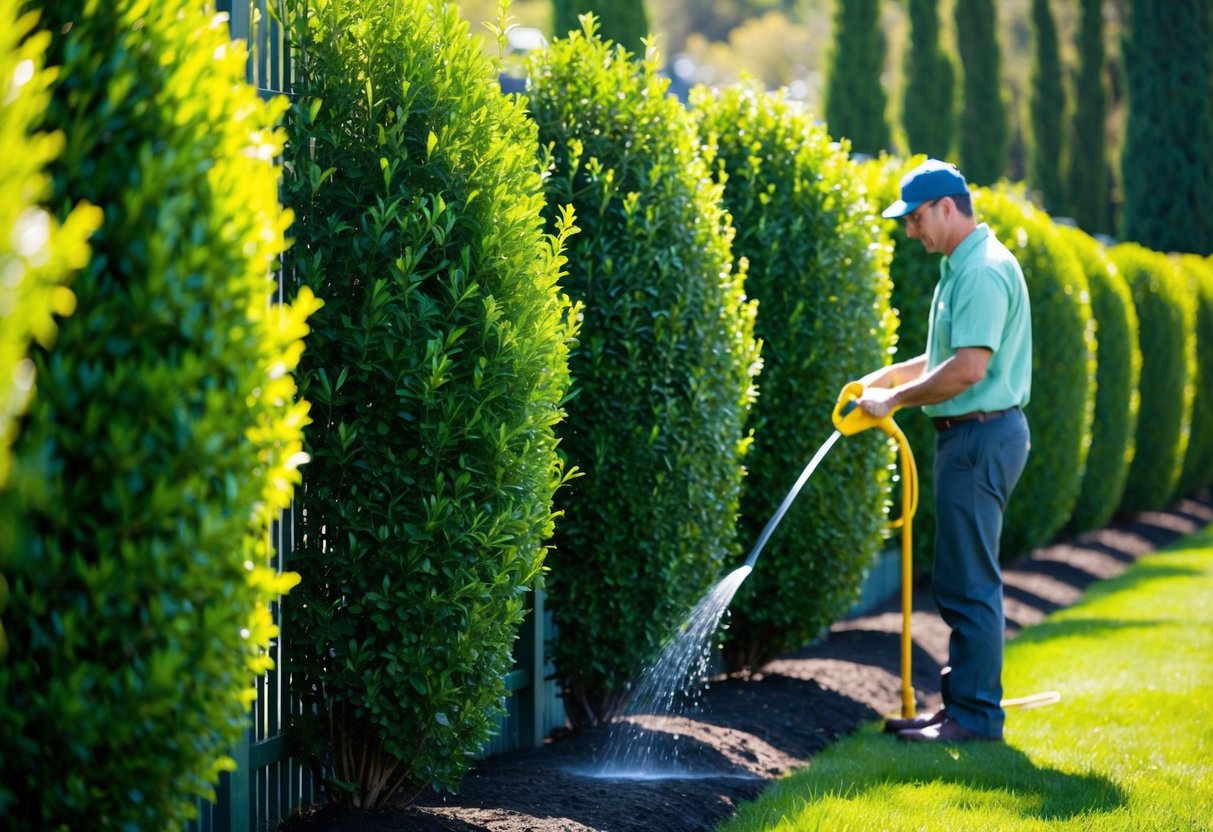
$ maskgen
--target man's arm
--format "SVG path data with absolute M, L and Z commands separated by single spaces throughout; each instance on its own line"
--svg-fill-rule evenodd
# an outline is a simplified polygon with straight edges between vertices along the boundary
M 874 377 L 877 384 L 869 387 L 865 381 L 865 393 L 856 401 L 860 407 L 875 418 L 882 418 L 898 408 L 934 404 L 954 398 L 984 378 L 992 353 L 990 349 L 983 347 L 966 347 L 959 349 L 948 359 L 926 374 L 922 372 L 899 386 L 889 387 L 878 383 L 884 380 L 884 374 L 874 374 L 864 379 Z M 916 364 L 920 359 L 915 359 L 905 365 Z M 897 379 L 900 375 L 894 372 L 890 377 Z M 926 357 L 920 357 L 924 368 Z
M 901 386 L 919 378 L 925 371 L 927 364 L 927 357 L 925 353 L 912 359 L 885 367 L 875 371 L 859 379 L 865 388 L 889 388 Z

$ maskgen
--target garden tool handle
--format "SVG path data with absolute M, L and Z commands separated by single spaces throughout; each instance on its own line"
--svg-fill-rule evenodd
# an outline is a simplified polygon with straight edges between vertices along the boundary
M 903 718 L 913 718 L 916 712 L 911 670 L 912 656 L 911 625 L 912 603 L 912 520 L 917 508 L 918 498 L 918 481 L 916 464 L 907 439 L 892 417 L 897 408 L 882 418 L 873 417 L 856 404 L 865 388 L 862 382 L 852 381 L 844 386 L 834 407 L 833 422 L 838 432 L 849 436 L 877 426 L 897 442 L 902 470 L 902 512 L 898 519 L 890 523 L 891 528 L 901 528 L 901 592 L 902 600 L 901 675 L 902 713 Z
M 861 381 L 850 381 L 844 386 L 836 402 L 833 413 L 833 422 L 837 430 L 844 435 L 850 436 L 876 426 L 892 437 L 900 431 L 892 418 L 892 412 L 879 419 L 870 415 L 856 404 L 866 388 Z

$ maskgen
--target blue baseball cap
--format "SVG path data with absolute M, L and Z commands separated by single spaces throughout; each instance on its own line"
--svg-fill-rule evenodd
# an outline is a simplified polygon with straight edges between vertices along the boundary
M 969 193 L 965 178 L 954 165 L 935 159 L 928 159 L 905 175 L 900 182 L 901 199 L 897 200 L 882 212 L 882 216 L 889 218 L 899 218 L 908 215 L 923 203 L 943 197 Z

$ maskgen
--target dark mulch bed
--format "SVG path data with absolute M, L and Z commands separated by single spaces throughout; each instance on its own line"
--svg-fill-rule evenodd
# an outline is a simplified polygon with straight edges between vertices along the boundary
M 326 806 L 293 818 L 283 828 L 295 832 L 376 832 L 394 830 L 474 832 L 689 832 L 712 829 L 735 811 L 737 802 L 755 797 L 770 781 L 805 762 L 835 739 L 900 708 L 899 654 L 900 606 L 895 598 L 875 612 L 839 622 L 819 644 L 781 657 L 752 678 L 716 680 L 702 696 L 699 713 L 679 724 L 683 757 L 697 768 L 727 773 L 731 776 L 643 781 L 598 780 L 573 773 L 599 760 L 606 735 L 602 730 L 558 736 L 539 749 L 506 754 L 480 762 L 466 778 L 457 796 L 428 795 L 410 809 L 376 812 L 348 812 Z M 1048 546 L 1005 569 L 1008 632 L 1011 636 L 1054 611 L 1073 603 L 1092 582 L 1118 575 L 1137 559 L 1213 521 L 1213 496 L 1206 491 L 1164 510 L 1119 518 L 1106 528 Z M 913 680 L 922 707 L 928 710 L 938 706 L 938 673 L 946 657 L 947 632 L 925 590 L 915 592 Z M 1007 691 L 1009 697 L 1031 692 Z

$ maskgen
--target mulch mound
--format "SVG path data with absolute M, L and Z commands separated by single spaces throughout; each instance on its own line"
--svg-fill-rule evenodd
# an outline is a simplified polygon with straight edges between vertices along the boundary
M 738 802 L 754 798 L 774 779 L 803 764 L 839 737 L 900 708 L 900 601 L 894 598 L 872 613 L 841 621 L 817 644 L 783 656 L 752 677 L 714 680 L 701 697 L 698 711 L 671 729 L 680 735 L 681 759 L 719 776 L 656 780 L 604 780 L 578 775 L 599 761 L 607 736 L 605 728 L 556 736 L 539 749 L 509 753 L 482 761 L 466 777 L 457 796 L 427 795 L 407 809 L 363 813 L 326 805 L 295 816 L 281 827 L 292 832 L 382 832 L 401 830 L 459 832 L 695 832 L 712 829 L 733 813 Z M 1206 490 L 1165 510 L 1117 518 L 1109 527 L 1058 542 L 1004 568 L 1006 616 L 1009 636 L 1076 601 L 1090 583 L 1118 575 L 1138 558 L 1205 527 L 1213 518 L 1213 495 Z M 928 590 L 915 588 L 913 682 L 923 711 L 939 707 L 939 672 L 946 660 L 948 630 L 936 613 Z M 1009 697 L 1029 692 L 1007 691 Z

